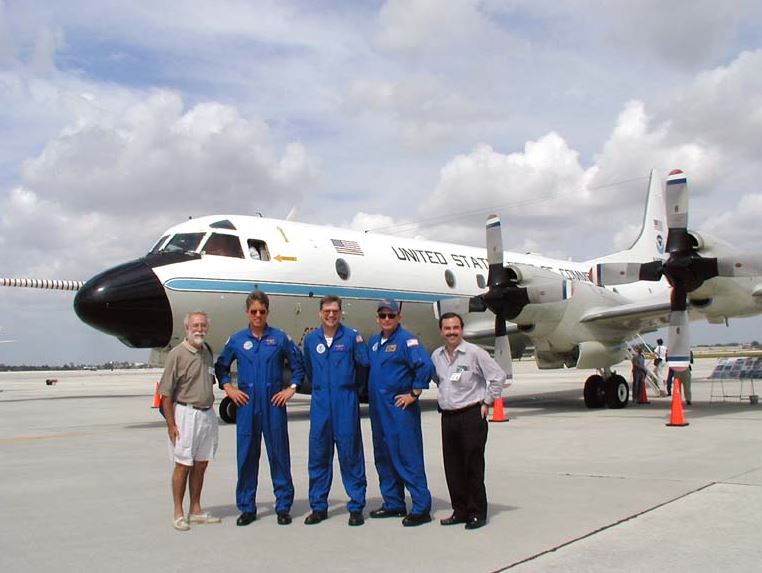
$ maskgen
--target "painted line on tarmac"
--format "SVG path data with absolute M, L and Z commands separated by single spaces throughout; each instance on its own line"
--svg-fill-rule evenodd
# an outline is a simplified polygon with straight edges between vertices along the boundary
M 551 553 L 597 534 L 665 506 L 717 484 L 721 482 L 714 481 L 707 484 L 647 509 L 629 516 L 585 534 L 521 560 L 513 563 L 502 568 L 494 570 L 492 573 L 500 573 L 509 569 L 536 559 L 545 555 Z
M 11 438 L 0 438 L 0 445 L 31 442 L 38 441 L 58 439 L 86 435 L 82 432 L 71 432 L 67 433 L 35 436 L 19 436 Z

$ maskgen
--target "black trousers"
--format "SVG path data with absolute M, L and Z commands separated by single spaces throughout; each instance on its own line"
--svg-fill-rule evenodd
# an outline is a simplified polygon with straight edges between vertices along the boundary
M 442 411 L 441 426 L 445 474 L 454 514 L 457 518 L 466 518 L 473 513 L 482 520 L 487 518 L 487 501 L 484 481 L 485 471 L 485 461 L 484 454 L 488 431 L 488 421 L 481 417 L 481 404 L 476 404 L 456 411 Z

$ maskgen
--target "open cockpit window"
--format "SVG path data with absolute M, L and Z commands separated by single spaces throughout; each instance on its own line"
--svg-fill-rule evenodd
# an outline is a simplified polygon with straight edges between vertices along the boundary
M 161 250 L 164 244 L 168 238 L 169 237 L 168 235 L 164 235 L 156 242 L 149 252 L 149 254 L 155 254 Z
M 270 256 L 268 248 L 265 242 L 260 240 L 253 239 L 249 239 L 247 243 L 248 245 L 249 255 L 251 259 L 265 261 L 270 261 Z
M 171 238 L 161 250 L 164 252 L 191 252 L 196 251 L 205 234 L 206 233 L 200 232 L 198 233 L 178 233 Z
M 203 252 L 207 255 L 223 256 L 237 258 L 244 258 L 244 256 L 239 237 L 235 235 L 229 235 L 225 234 L 213 233 L 207 241 L 203 248 Z

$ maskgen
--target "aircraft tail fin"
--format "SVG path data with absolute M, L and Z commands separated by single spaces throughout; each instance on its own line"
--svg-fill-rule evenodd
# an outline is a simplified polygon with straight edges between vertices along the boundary
M 642 225 L 638 236 L 628 249 L 603 258 L 603 260 L 625 260 L 631 262 L 645 262 L 665 258 L 665 249 L 668 230 L 663 182 L 656 174 L 654 169 L 650 174 L 647 196 Z

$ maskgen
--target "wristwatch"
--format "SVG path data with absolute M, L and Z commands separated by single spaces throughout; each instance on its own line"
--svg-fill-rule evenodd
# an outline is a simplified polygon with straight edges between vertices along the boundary
M 409 393 L 413 398 L 417 400 L 420 396 L 420 392 L 418 393 L 411 389 L 410 393 Z
M 290 386 L 291 389 L 296 390 L 297 390 L 298 387 L 297 384 L 292 383 Z

